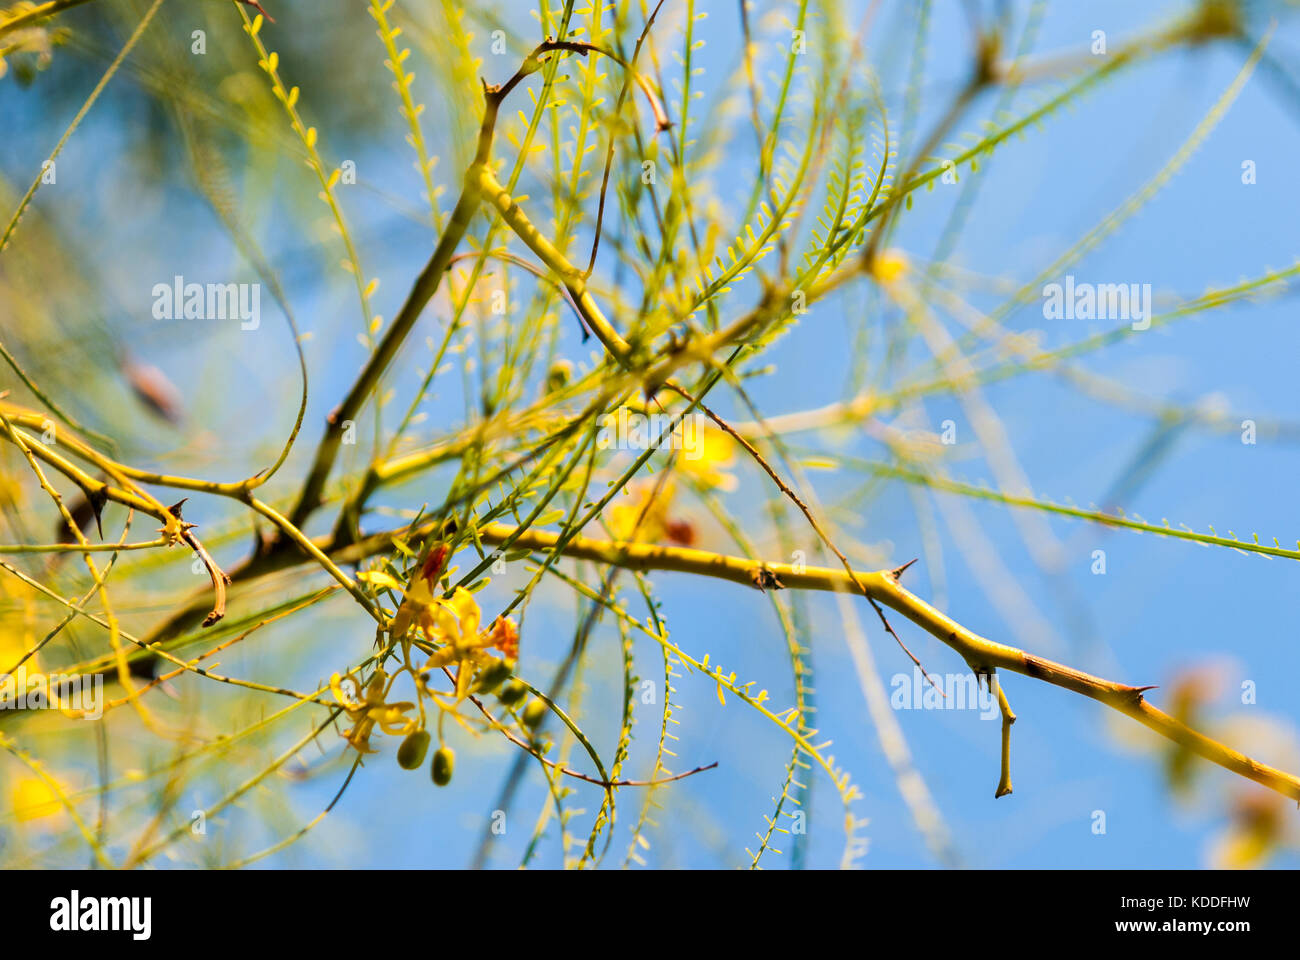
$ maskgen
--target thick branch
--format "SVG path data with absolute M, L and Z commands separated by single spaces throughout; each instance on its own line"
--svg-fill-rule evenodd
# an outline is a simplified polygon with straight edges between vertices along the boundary
M 856 593 L 859 582 L 871 598 L 895 610 L 955 650 L 978 673 L 986 674 L 1000 668 L 1059 686 L 1098 701 L 1134 719 L 1172 741 L 1229 770 L 1300 802 L 1300 778 L 1252 759 L 1192 729 L 1147 702 L 1142 692 L 1152 688 L 1131 686 L 1106 680 L 977 635 L 902 587 L 892 571 L 846 573 L 843 569 L 755 563 L 744 559 L 697 550 L 649 545 L 620 543 L 575 537 L 564 546 L 563 554 L 636 570 L 671 570 L 715 577 L 751 587 L 769 572 L 787 588 Z M 515 549 L 550 550 L 559 541 L 556 534 L 531 529 L 516 536 L 515 527 L 492 523 L 478 531 L 484 543 L 494 544 L 513 536 Z
M 909 591 L 897 581 L 903 569 L 866 572 L 799 565 L 758 563 L 742 558 L 700 550 L 574 537 L 563 546 L 563 555 L 638 571 L 675 571 L 716 578 L 752 588 L 757 584 L 830 592 L 866 593 L 870 598 L 898 612 L 957 652 L 978 675 L 988 676 L 999 668 L 1058 686 L 1100 702 L 1132 718 L 1175 743 L 1235 773 L 1300 802 L 1300 778 L 1257 761 L 1189 727 L 1148 703 L 1143 694 L 1151 686 L 1131 686 L 1101 678 L 977 635 Z M 370 535 L 338 550 L 332 550 L 329 536 L 312 541 L 338 565 L 354 564 L 391 550 L 395 536 L 414 541 L 437 534 L 440 528 L 432 522 L 413 529 L 402 529 Z M 491 546 L 511 541 L 511 548 L 545 552 L 555 549 L 560 537 L 555 533 L 493 523 L 477 528 L 480 541 Z M 305 562 L 308 555 L 295 553 L 275 557 L 255 556 L 244 568 L 231 572 L 237 581 Z M 197 601 L 178 613 L 145 640 L 154 642 L 177 635 L 201 611 L 202 603 Z M 1015 718 L 998 687 L 1006 737 Z M 1009 772 L 1005 769 L 999 792 L 1011 790 Z

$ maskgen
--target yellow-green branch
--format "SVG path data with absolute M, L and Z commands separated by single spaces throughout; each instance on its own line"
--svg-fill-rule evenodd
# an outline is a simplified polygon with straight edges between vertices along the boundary
M 786 588 L 855 593 L 861 583 L 870 597 L 896 611 L 955 650 L 977 674 L 987 675 L 999 668 L 1047 682 L 1098 701 L 1134 719 L 1177 744 L 1233 772 L 1300 802 L 1300 778 L 1259 762 L 1196 731 L 1150 704 L 1142 694 L 1151 687 L 1131 686 L 1093 676 L 1073 668 L 988 639 L 969 630 L 903 587 L 893 571 L 856 572 L 851 575 L 842 569 L 783 564 L 757 564 L 746 559 L 692 549 L 596 540 L 578 536 L 569 540 L 562 548 L 565 555 L 641 571 L 664 570 L 712 577 L 751 587 L 770 573 Z M 478 530 L 482 542 L 492 545 L 513 537 L 513 549 L 553 550 L 559 542 L 558 534 L 530 529 L 521 533 L 507 524 L 490 524 Z

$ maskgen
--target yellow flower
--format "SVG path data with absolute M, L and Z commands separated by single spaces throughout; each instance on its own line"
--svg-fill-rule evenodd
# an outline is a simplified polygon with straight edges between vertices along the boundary
M 510 660 L 518 656 L 518 632 L 513 620 L 499 617 L 489 630 L 480 630 L 482 613 L 472 593 L 458 586 L 449 599 L 437 599 L 431 610 L 433 620 L 431 638 L 443 645 L 432 655 L 425 667 L 425 672 L 455 665 L 456 698 L 461 700 L 468 694 L 476 670 L 489 665 L 496 659 L 487 652 L 488 648 L 498 647 Z
M 1230 823 L 1224 832 L 1213 843 L 1210 854 L 1211 863 L 1215 868 L 1242 869 L 1263 866 L 1285 844 L 1289 801 L 1282 797 L 1259 789 L 1236 794 L 1230 812 Z
M 652 542 L 660 540 L 665 536 L 669 523 L 668 510 L 674 495 L 675 487 L 671 478 L 661 481 L 652 478 L 630 484 L 625 490 L 625 495 L 610 507 L 609 523 L 614 539 L 621 541 L 633 541 Z
M 361 753 L 375 753 L 369 744 L 369 738 L 376 725 L 385 733 L 396 735 L 407 735 L 419 726 L 415 719 L 404 715 L 416 706 L 410 702 L 386 703 L 389 684 L 387 674 L 380 668 L 374 675 L 362 695 L 359 681 L 350 674 L 345 678 L 336 673 L 332 675 L 330 685 L 332 692 L 354 725 L 344 736 L 347 741 Z M 344 689 L 344 679 L 350 682 L 351 692 Z
M 519 635 L 517 626 L 510 617 L 498 617 L 494 624 L 490 634 L 490 645 L 500 649 L 507 660 L 517 659 Z
M 883 286 L 887 287 L 898 283 L 910 268 L 910 263 L 905 253 L 899 249 L 890 248 L 879 253 L 875 256 L 871 264 L 871 272 L 874 278 Z
M 30 589 L 19 582 L 8 585 L 0 580 L 0 671 L 6 671 L 30 652 L 35 644 L 31 635 L 33 602 Z M 30 675 L 40 672 L 40 659 L 38 655 L 27 656 L 25 664 Z
M 684 448 L 677 461 L 678 468 L 705 486 L 728 492 L 733 491 L 737 485 L 736 477 L 718 468 L 729 466 L 735 458 L 736 442 L 732 436 L 719 429 L 688 419 L 687 423 L 694 423 L 694 428 L 683 427 L 685 435 Z
M 54 792 L 46 782 L 37 776 L 30 776 L 20 779 L 14 786 L 12 798 L 13 813 L 19 821 L 29 821 L 44 818 L 58 813 L 63 809 Z
M 396 638 L 405 636 L 412 627 L 417 627 L 428 636 L 435 626 L 435 616 L 434 609 L 437 602 L 434 591 L 449 551 L 444 543 L 432 549 L 404 592 L 404 599 L 389 625 L 390 636 Z M 370 573 L 365 578 L 370 582 L 393 587 L 400 586 L 384 573 Z
M 668 514 L 676 491 L 672 480 L 649 479 L 631 484 L 625 491 L 626 496 L 622 502 L 616 502 L 610 507 L 609 526 L 615 540 L 634 542 L 657 542 L 665 539 L 684 546 L 691 546 L 695 541 L 695 527 L 687 520 L 675 519 Z

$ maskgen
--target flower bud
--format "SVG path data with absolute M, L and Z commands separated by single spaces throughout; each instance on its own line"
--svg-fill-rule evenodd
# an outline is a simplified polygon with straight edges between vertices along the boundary
M 425 757 L 430 740 L 430 734 L 424 730 L 418 730 L 408 735 L 402 742 L 397 751 L 397 759 L 400 766 L 406 770 L 418 769 L 422 764 Z
M 489 694 L 498 688 L 511 674 L 513 665 L 509 661 L 501 659 L 495 659 L 489 664 L 480 670 L 474 688 L 475 693 Z
M 537 728 L 542 722 L 548 711 L 547 703 L 534 697 L 523 710 L 522 723 L 531 730 Z
M 562 359 L 556 361 L 551 367 L 547 374 L 546 387 L 548 393 L 562 388 L 570 382 L 573 372 L 573 366 L 571 362 Z
M 517 681 L 509 681 L 500 691 L 497 695 L 500 702 L 507 707 L 511 707 L 519 702 L 526 695 L 527 690 L 521 682 Z
M 439 748 L 434 755 L 432 767 L 432 778 L 434 783 L 439 786 L 446 786 L 453 776 L 455 755 L 452 749 L 444 746 Z

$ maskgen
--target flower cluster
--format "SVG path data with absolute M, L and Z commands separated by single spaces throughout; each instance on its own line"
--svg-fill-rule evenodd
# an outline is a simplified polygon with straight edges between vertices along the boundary
M 468 695 L 476 671 L 492 667 L 497 660 L 486 651 L 497 647 L 509 661 L 518 656 L 518 629 L 510 618 L 498 618 L 489 630 L 480 630 L 481 611 L 471 592 L 458 587 L 448 600 L 436 599 L 426 612 L 431 624 L 426 631 L 428 638 L 441 645 L 430 658 L 424 669 L 424 673 L 455 665 L 455 692 L 457 701 Z
M 673 476 L 665 478 L 651 478 L 630 484 L 625 491 L 627 495 L 623 501 L 614 503 L 609 509 L 609 523 L 612 536 L 617 540 L 653 543 L 665 540 L 689 547 L 695 543 L 695 530 L 690 522 L 673 515 L 676 486 Z M 737 486 L 736 476 L 724 470 L 734 461 L 736 442 L 728 433 L 710 427 L 700 427 L 697 454 L 693 457 L 679 457 L 675 462 L 676 469 L 690 481 L 705 488 L 731 493 Z
M 377 725 L 385 734 L 406 735 L 418 728 L 418 720 L 404 715 L 415 707 L 414 703 L 405 701 L 393 703 L 386 702 L 392 681 L 382 669 L 378 669 L 362 693 L 360 682 L 350 674 L 345 678 L 336 673 L 331 678 L 330 686 L 335 698 L 342 706 L 353 726 L 344 736 L 347 741 L 361 753 L 374 753 L 368 739 Z M 351 689 L 344 689 L 345 679 Z
M 451 711 L 474 689 L 488 689 L 509 676 L 519 652 L 518 626 L 509 617 L 499 617 L 487 628 L 482 627 L 482 612 L 472 593 L 459 586 L 444 598 L 436 593 L 449 550 L 445 544 L 431 550 L 405 588 L 386 572 L 372 571 L 359 575 L 364 582 L 402 592 L 403 600 L 387 625 L 390 639 L 401 643 L 405 665 L 391 677 L 379 668 L 364 689 L 355 677 L 334 675 L 330 686 L 354 726 L 344 737 L 361 752 L 370 754 L 369 738 L 376 726 L 385 733 L 409 737 L 424 729 L 424 700 L 429 698 L 442 710 Z M 408 701 L 390 702 L 389 697 L 394 681 L 403 671 L 413 675 L 419 697 L 419 718 L 406 715 L 418 705 Z M 428 683 L 435 670 L 453 670 L 454 692 L 448 695 L 429 688 Z M 411 663 L 412 641 L 418 636 L 434 648 L 426 663 L 418 669 Z M 493 649 L 500 651 L 504 659 L 491 655 Z

